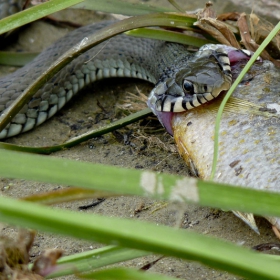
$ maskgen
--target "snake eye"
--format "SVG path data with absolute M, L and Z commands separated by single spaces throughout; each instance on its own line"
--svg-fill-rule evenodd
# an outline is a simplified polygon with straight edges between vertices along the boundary
M 193 84 L 190 82 L 186 80 L 184 80 L 183 84 L 183 88 L 185 92 L 186 93 L 193 93 Z

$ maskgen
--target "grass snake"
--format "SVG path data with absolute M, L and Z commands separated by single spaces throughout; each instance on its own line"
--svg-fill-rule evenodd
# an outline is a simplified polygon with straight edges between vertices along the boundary
M 248 56 L 236 49 L 219 45 L 206 45 L 194 54 L 190 53 L 184 45 L 148 39 L 134 38 L 124 35 L 119 35 L 95 47 L 81 55 L 61 70 L 39 90 L 12 120 L 0 134 L 0 139 L 10 137 L 28 131 L 41 124 L 52 116 L 60 109 L 77 93 L 87 85 L 101 79 L 113 77 L 130 77 L 143 79 L 155 84 L 148 101 L 149 105 L 170 134 L 172 134 L 171 121 L 174 112 L 180 112 L 194 108 L 216 97 L 223 91 L 229 89 L 232 80 L 229 62 L 240 58 L 248 60 Z M 29 84 L 43 73 L 55 60 L 72 46 L 82 41 L 84 37 L 97 31 L 111 23 L 107 22 L 85 26 L 73 31 L 46 49 L 30 63 L 15 72 L 0 79 L 0 112 L 3 113 L 20 94 L 26 89 Z

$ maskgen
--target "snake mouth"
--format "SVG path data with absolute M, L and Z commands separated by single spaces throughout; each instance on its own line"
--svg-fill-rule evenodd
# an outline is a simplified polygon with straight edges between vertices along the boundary
M 149 99 L 147 100 L 147 104 L 154 114 L 158 119 L 162 125 L 166 130 L 169 134 L 173 136 L 172 121 L 173 115 L 174 117 L 174 112 L 169 111 L 169 112 L 158 111 L 155 106 L 156 100 L 156 96 L 153 94 L 151 94 Z
M 157 115 L 156 115 L 158 119 L 169 134 L 173 136 L 172 120 L 175 113 L 171 112 L 161 112 L 157 111 Z
M 169 134 L 173 135 L 173 131 L 171 123 L 172 123 L 172 119 L 174 114 L 173 112 L 163 112 L 156 110 L 155 106 L 156 98 L 154 94 L 151 94 L 147 102 L 148 107 L 151 109 L 155 116 L 157 116 L 158 119 L 162 125 L 167 131 Z

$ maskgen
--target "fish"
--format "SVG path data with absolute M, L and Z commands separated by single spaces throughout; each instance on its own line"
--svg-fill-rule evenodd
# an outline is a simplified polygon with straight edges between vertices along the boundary
M 235 90 L 225 107 L 220 124 L 218 159 L 215 175 L 213 181 L 242 187 L 275 192 L 280 192 L 280 90 L 280 71 L 270 61 L 264 61 L 259 65 L 255 65 L 249 74 Z M 210 180 L 214 149 L 214 131 L 217 112 L 224 95 L 222 93 L 218 98 L 188 111 L 174 114 L 171 123 L 174 137 L 179 153 L 194 174 L 204 180 Z M 234 211 L 236 215 L 248 224 L 255 232 L 259 233 L 253 214 Z M 280 217 L 265 217 L 273 226 L 280 230 Z

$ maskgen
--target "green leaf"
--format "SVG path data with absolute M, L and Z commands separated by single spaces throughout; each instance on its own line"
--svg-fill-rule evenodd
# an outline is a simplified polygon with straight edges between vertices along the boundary
M 0 34 L 2 34 L 6 32 L 19 27 L 26 24 L 36 20 L 53 13 L 69 7 L 78 3 L 82 2 L 84 0 L 51 0 L 49 1 L 44 3 L 30 8 L 0 20 Z
M 48 278 L 52 278 L 71 274 L 75 274 L 91 270 L 100 268 L 111 264 L 115 264 L 129 260 L 145 256 L 151 253 L 132 249 L 123 248 L 114 246 L 106 246 L 101 248 L 72 255 L 64 257 L 58 260 L 58 271 L 48 275 Z
M 163 40 L 173 42 L 190 45 L 191 46 L 200 47 L 206 44 L 212 43 L 216 43 L 215 42 L 208 40 L 191 36 L 177 32 L 171 32 L 173 31 L 154 29 L 142 28 L 140 29 L 136 29 L 126 32 L 127 35 L 129 35 L 137 37 L 142 37 L 146 38 Z

